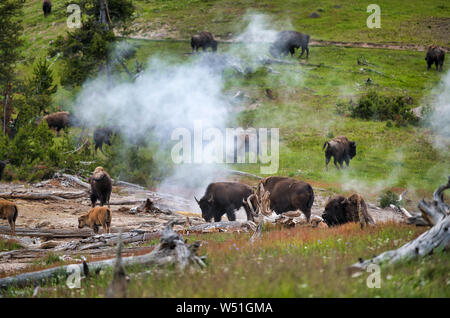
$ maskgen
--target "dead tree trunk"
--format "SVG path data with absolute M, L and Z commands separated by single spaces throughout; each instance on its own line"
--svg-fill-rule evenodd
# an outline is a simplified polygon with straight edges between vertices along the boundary
M 365 270 L 370 264 L 375 263 L 377 264 L 384 263 L 392 264 L 401 260 L 407 260 L 421 256 L 425 256 L 433 253 L 433 251 L 441 249 L 445 251 L 450 250 L 450 234 L 449 230 L 450 224 L 450 206 L 445 203 L 443 194 L 445 190 L 450 188 L 450 175 L 447 184 L 441 186 L 434 192 L 433 201 L 429 203 L 423 199 L 419 202 L 418 206 L 422 213 L 422 218 L 432 227 L 417 238 L 409 242 L 398 249 L 385 252 L 369 260 L 354 264 L 349 268 L 351 272 Z
M 188 265 L 192 265 L 198 268 L 202 268 L 206 266 L 203 261 L 203 257 L 199 257 L 196 253 L 201 243 L 197 242 L 191 245 L 185 244 L 183 237 L 173 231 L 173 223 L 171 220 L 167 225 L 163 232 L 159 243 L 152 252 L 142 255 L 122 258 L 122 262 L 123 266 L 139 264 L 147 266 L 163 266 L 172 264 L 181 270 L 185 269 Z M 83 264 L 73 264 L 54 268 L 47 269 L 41 271 L 26 273 L 0 279 L 0 289 L 5 289 L 11 286 L 23 287 L 30 284 L 39 284 L 53 278 L 65 279 L 73 272 L 73 268 L 68 266 L 79 265 L 79 273 L 84 272 Z M 116 263 L 116 259 L 111 259 L 95 262 L 87 263 L 90 272 L 95 273 L 102 269 L 113 267 Z

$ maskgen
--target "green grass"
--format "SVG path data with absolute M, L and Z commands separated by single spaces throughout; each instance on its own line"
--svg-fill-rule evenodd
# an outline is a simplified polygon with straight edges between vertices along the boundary
M 12 239 L 7 240 L 3 239 L 0 239 L 0 252 L 21 249 L 22 247 L 18 242 Z
M 188 238 L 189 243 L 199 239 L 208 242 L 201 247 L 199 254 L 207 256 L 207 267 L 200 271 L 186 271 L 180 272 L 173 269 L 159 270 L 151 267 L 135 266 L 126 268 L 131 280 L 128 292 L 128 297 L 337 297 L 450 297 L 450 275 L 448 271 L 450 260 L 448 253 L 439 252 L 419 260 L 413 260 L 392 266 L 383 265 L 380 272 L 381 284 L 380 288 L 369 288 L 366 283 L 370 273 L 364 272 L 358 277 L 352 277 L 347 271 L 347 267 L 356 262 L 360 256 L 365 259 L 390 249 L 396 248 L 419 235 L 425 229 L 409 226 L 389 223 L 362 231 L 357 224 L 349 224 L 331 229 L 317 229 L 302 227 L 291 229 L 272 228 L 264 231 L 261 239 L 252 244 L 248 242 L 249 234 L 234 234 L 214 233 Z M 41 285 L 42 289 L 39 297 L 102 297 L 112 277 L 112 270 L 107 270 L 87 280 L 83 278 L 81 288 L 71 290 L 64 285 L 64 281 Z M 33 287 L 22 289 L 10 288 L 5 294 L 6 298 L 21 295 L 28 297 L 33 293 Z M 148 271 L 137 277 L 133 274 Z

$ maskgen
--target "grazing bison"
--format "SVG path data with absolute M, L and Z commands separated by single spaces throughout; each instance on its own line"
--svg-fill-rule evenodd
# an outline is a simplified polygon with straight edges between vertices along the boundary
M 110 233 L 111 220 L 112 218 L 110 209 L 105 207 L 94 207 L 85 215 L 80 216 L 78 220 L 78 228 L 80 229 L 87 226 L 93 229 L 94 233 L 98 233 L 99 228 L 100 224 L 104 229 L 104 233 Z
M 432 45 L 428 47 L 427 53 L 425 59 L 427 61 L 428 71 L 433 64 L 434 63 L 436 67 L 436 70 L 442 71 L 442 69 L 445 57 L 445 51 L 441 48 L 440 47 L 435 45 Z
M 95 144 L 95 153 L 97 153 L 97 149 L 99 149 L 103 153 L 102 147 L 104 143 L 110 146 L 111 146 L 111 139 L 116 132 L 115 130 L 109 127 L 104 127 L 100 128 L 96 128 L 93 135 L 94 140 Z
M 246 212 L 248 220 L 253 220 L 253 216 L 247 206 L 243 204 L 243 201 L 249 197 L 253 193 L 253 189 L 248 185 L 232 182 L 217 182 L 209 184 L 203 197 L 199 200 L 194 197 L 199 206 L 202 211 L 202 217 L 209 223 L 213 217 L 215 222 L 219 222 L 223 214 L 227 215 L 228 220 L 232 221 L 236 221 L 235 210 L 237 210 L 243 206 Z
M 90 200 L 91 198 L 92 207 L 95 207 L 97 199 L 98 201 L 99 199 L 101 207 L 106 203 L 109 205 L 110 196 L 112 191 L 112 183 L 111 179 L 109 175 L 103 168 L 99 166 L 95 170 L 92 176 L 89 180 L 91 187 Z
M 43 0 L 43 4 L 42 9 L 43 9 L 44 17 L 48 17 L 46 16 L 51 13 L 52 4 L 50 0 Z
M 198 52 L 198 49 L 201 47 L 203 51 L 207 51 L 205 50 L 210 47 L 214 53 L 215 51 L 216 53 L 218 44 L 217 42 L 213 37 L 211 33 L 205 31 L 203 32 L 198 33 L 200 34 L 194 35 L 191 39 L 191 44 L 192 52 L 194 52 L 194 50 Z
M 15 224 L 18 214 L 18 210 L 17 206 L 13 203 L 5 200 L 0 200 L 0 219 L 7 219 L 11 229 L 11 235 L 15 235 Z
M 339 168 L 337 164 L 338 162 L 342 169 L 344 160 L 348 168 L 349 162 L 356 154 L 356 143 L 353 141 L 349 141 L 347 137 L 343 136 L 333 138 L 331 141 L 326 141 L 323 146 L 322 151 L 326 148 L 325 152 L 326 164 L 326 169 L 328 172 L 328 164 L 331 158 L 334 157 L 334 164 L 338 170 Z
M 310 57 L 309 56 L 309 50 L 308 45 L 310 36 L 296 31 L 282 31 L 277 34 L 275 42 L 270 46 L 269 52 L 273 57 L 278 58 L 283 54 L 285 56 L 289 53 L 294 57 L 295 49 L 302 48 L 301 55 L 298 57 L 301 58 L 306 50 L 307 53 L 306 58 Z
M 41 124 L 42 120 L 46 120 L 47 123 L 50 129 L 56 129 L 58 133 L 59 133 L 61 129 L 65 129 L 71 125 L 71 117 L 69 112 L 55 112 L 57 113 L 50 114 L 45 116 L 41 119 L 37 121 L 37 124 Z
M 3 161 L 0 161 L 0 179 L 1 181 L 4 170 L 6 166 L 9 162 L 9 160 L 7 159 Z
M 342 224 L 350 222 L 360 222 L 362 226 L 366 224 L 375 224 L 373 218 L 369 215 L 367 210 L 367 206 L 363 198 L 358 194 L 354 194 L 347 198 L 341 195 L 334 196 L 329 199 L 325 207 L 322 217 L 328 226 L 333 226 Z
M 311 210 L 314 200 L 314 193 L 311 185 L 305 182 L 286 177 L 282 177 L 272 176 L 273 177 L 268 177 L 260 182 L 264 186 L 264 190 L 269 192 L 270 207 L 275 213 L 280 214 L 288 211 L 301 210 L 305 215 L 309 223 L 311 214 Z

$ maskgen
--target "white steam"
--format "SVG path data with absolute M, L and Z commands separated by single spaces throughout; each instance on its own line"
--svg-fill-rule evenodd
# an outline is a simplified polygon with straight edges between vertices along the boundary
M 450 147 L 450 70 L 442 79 L 439 86 L 435 89 L 433 93 L 438 95 L 437 96 L 436 100 L 433 104 L 433 112 L 430 117 L 430 123 L 434 133 L 434 144 L 436 148 L 437 148 L 449 151 Z

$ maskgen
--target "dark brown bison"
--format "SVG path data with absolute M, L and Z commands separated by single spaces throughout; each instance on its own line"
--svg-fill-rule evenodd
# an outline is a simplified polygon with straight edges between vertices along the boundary
M 201 48 L 205 52 L 207 48 L 211 48 L 214 53 L 215 51 L 216 53 L 218 44 L 217 42 L 213 37 L 211 33 L 204 31 L 198 34 L 193 36 L 191 39 L 191 44 L 192 52 L 197 51 L 197 53 L 199 48 Z
M 334 164 L 338 170 L 339 168 L 337 164 L 338 162 L 342 169 L 344 160 L 348 168 L 349 162 L 356 154 L 356 142 L 348 140 L 349 139 L 345 136 L 334 137 L 331 141 L 326 141 L 323 146 L 322 151 L 326 148 L 325 152 L 326 164 L 326 169 L 328 172 L 328 164 L 331 158 L 334 157 Z
M 9 160 L 7 159 L 3 161 L 0 161 L 0 179 L 1 181 L 4 170 L 6 166 L 9 162 Z
M 311 185 L 305 182 L 286 177 L 271 176 L 262 180 L 260 185 L 263 185 L 265 191 L 269 192 L 270 207 L 275 213 L 280 214 L 288 211 L 301 210 L 305 215 L 309 223 L 311 214 L 311 210 L 314 200 L 314 193 Z
M 94 172 L 92 176 L 89 180 L 91 187 L 90 200 L 91 198 L 92 207 L 95 207 L 97 199 L 98 201 L 99 199 L 101 207 L 106 203 L 109 205 L 110 196 L 112 191 L 112 182 L 110 177 L 108 173 L 101 167 L 97 167 Z
M 427 61 L 428 71 L 433 64 L 434 63 L 436 67 L 436 70 L 442 71 L 444 61 L 445 57 L 445 52 L 441 47 L 434 45 L 432 45 L 428 47 L 427 53 L 425 59 Z
M 282 31 L 277 34 L 276 39 L 269 49 L 270 54 L 274 57 L 278 58 L 282 55 L 286 56 L 289 52 L 293 57 L 296 49 L 300 47 L 302 50 L 299 58 L 301 58 L 306 50 L 307 53 L 306 58 L 310 57 L 309 56 L 309 50 L 308 45 L 310 36 L 296 31 Z
M 48 17 L 46 16 L 51 13 L 52 5 L 51 1 L 49 0 L 43 0 L 43 4 L 42 7 L 44 15 L 44 17 Z
M 360 222 L 362 226 L 369 224 L 375 224 L 373 218 L 369 215 L 367 210 L 367 206 L 364 200 L 360 195 L 356 193 L 347 198 L 341 195 L 337 195 L 330 198 L 327 203 L 323 212 L 322 217 L 328 226 L 333 226 L 342 224 L 350 222 Z
M 232 182 L 216 182 L 214 183 L 210 183 L 207 188 L 203 197 L 199 200 L 194 197 L 202 212 L 202 217 L 209 223 L 213 217 L 215 222 L 220 222 L 222 215 L 226 214 L 229 221 L 236 221 L 235 210 L 239 209 L 243 206 L 246 212 L 248 220 L 253 220 L 253 216 L 247 206 L 242 203 L 253 193 L 253 189 L 248 185 Z
M 116 132 L 116 130 L 110 127 L 102 127 L 100 128 L 96 128 L 94 132 L 93 137 L 95 144 L 95 153 L 97 153 L 97 149 L 99 149 L 103 153 L 102 147 L 104 143 L 110 146 L 111 146 L 111 140 L 113 136 Z
M 54 129 L 59 133 L 61 129 L 64 129 L 70 126 L 71 126 L 72 121 L 71 120 L 71 116 L 69 112 L 55 112 L 57 113 L 50 114 L 45 116 L 41 119 L 37 121 L 37 124 L 41 124 L 42 120 L 46 120 L 47 124 L 48 124 L 49 128 Z

